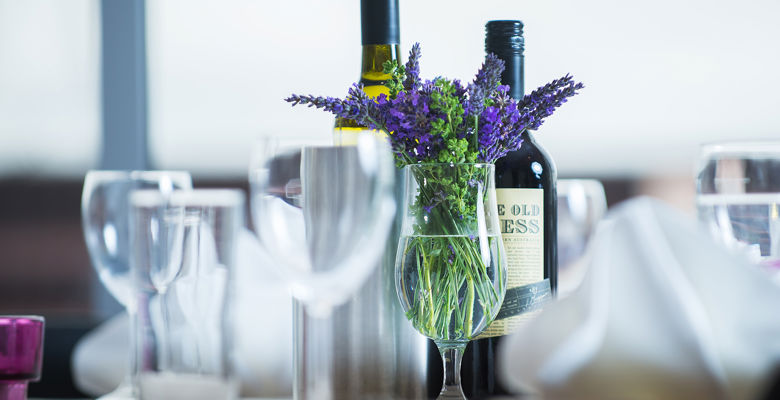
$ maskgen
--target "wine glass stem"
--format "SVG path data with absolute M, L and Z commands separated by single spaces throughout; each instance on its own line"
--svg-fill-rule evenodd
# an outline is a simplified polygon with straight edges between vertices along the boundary
M 466 398 L 462 391 L 460 373 L 462 356 L 466 346 L 466 343 L 454 345 L 438 345 L 440 353 L 442 357 L 444 370 L 444 383 L 438 399 L 464 399 Z
M 127 370 L 123 379 L 118 389 L 121 391 L 130 395 L 135 395 L 135 382 L 138 356 L 137 352 L 138 346 L 138 333 L 136 327 L 137 323 L 135 305 L 125 306 L 128 316 L 129 338 L 129 345 L 127 359 Z
M 307 305 L 306 310 L 307 314 L 305 319 L 308 323 L 304 333 L 304 342 L 303 369 L 298 368 L 297 372 L 304 381 L 303 391 L 294 395 L 296 400 L 334 400 L 334 395 L 332 378 L 333 374 L 333 330 L 331 317 L 332 313 L 319 311 L 315 313 L 309 313 L 310 310 Z

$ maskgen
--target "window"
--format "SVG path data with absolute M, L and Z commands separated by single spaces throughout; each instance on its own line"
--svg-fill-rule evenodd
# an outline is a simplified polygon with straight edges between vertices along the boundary
M 99 2 L 95 0 L 72 0 L 65 2 L 54 0 L 0 0 L 0 175 L 41 174 L 52 176 L 78 176 L 98 161 L 100 123 L 99 60 Z

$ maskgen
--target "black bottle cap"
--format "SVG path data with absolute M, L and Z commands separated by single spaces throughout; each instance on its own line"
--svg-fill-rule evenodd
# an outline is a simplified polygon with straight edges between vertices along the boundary
M 399 9 L 398 0 L 361 0 L 361 13 L 362 45 L 394 44 L 400 44 L 399 23 Z
M 523 55 L 524 48 L 523 23 L 518 20 L 494 20 L 486 23 L 486 31 L 485 48 L 486 52 L 493 53 L 499 56 L 506 55 Z

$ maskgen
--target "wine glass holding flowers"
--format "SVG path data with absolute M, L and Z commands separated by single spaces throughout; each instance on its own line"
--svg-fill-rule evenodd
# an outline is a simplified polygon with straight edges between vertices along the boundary
M 316 107 L 386 133 L 395 157 L 396 165 L 404 171 L 404 189 L 403 221 L 396 259 L 396 292 L 408 318 L 419 332 L 435 341 L 442 355 L 445 369 L 443 387 L 439 398 L 465 398 L 460 386 L 460 360 L 467 343 L 478 335 L 494 320 L 502 304 L 506 288 L 506 260 L 500 234 L 495 193 L 493 163 L 507 153 L 521 147 L 523 131 L 537 129 L 552 113 L 584 86 L 568 75 L 544 85 L 519 100 L 509 97 L 508 88 L 499 82 L 505 63 L 493 54 L 488 54 L 473 82 L 464 85 L 459 81 L 441 77 L 423 81 L 419 75 L 420 45 L 415 43 L 405 66 L 393 61 L 384 63 L 384 71 L 392 76 L 385 84 L 390 92 L 374 99 L 365 94 L 359 84 L 352 85 L 346 98 L 292 95 L 285 100 L 295 105 Z

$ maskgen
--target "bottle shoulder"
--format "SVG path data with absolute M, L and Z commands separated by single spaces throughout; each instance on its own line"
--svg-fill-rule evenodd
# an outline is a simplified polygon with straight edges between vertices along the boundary
M 533 138 L 532 134 L 524 133 L 522 146 L 517 150 L 510 152 L 495 162 L 496 186 L 500 188 L 514 187 L 521 188 L 545 188 L 552 187 L 557 177 L 557 172 L 555 164 L 547 151 Z
M 534 138 L 533 134 L 529 134 L 527 138 L 530 138 L 529 143 L 529 148 L 533 148 L 539 154 L 541 158 L 549 167 L 554 174 L 557 170 L 554 160 L 550 155 L 548 151 Z

